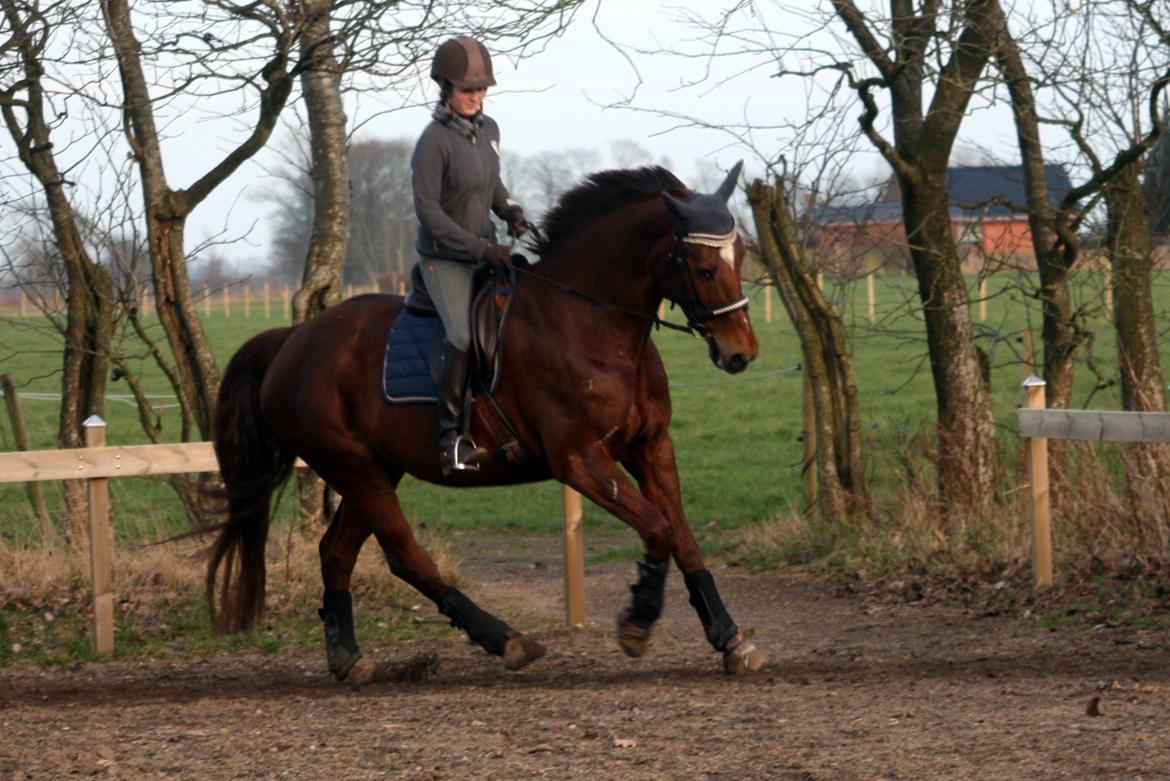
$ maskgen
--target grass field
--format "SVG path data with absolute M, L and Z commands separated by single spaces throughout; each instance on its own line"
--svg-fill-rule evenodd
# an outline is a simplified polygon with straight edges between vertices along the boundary
M 772 322 L 765 322 L 764 289 L 754 288 L 752 315 L 761 343 L 761 356 L 745 374 L 731 378 L 712 367 L 702 341 L 667 330 L 653 334 L 665 357 L 672 384 L 675 437 L 687 511 L 700 537 L 711 541 L 753 522 L 786 516 L 800 507 L 801 414 L 799 348 L 782 307 L 773 294 Z M 913 279 L 878 277 L 876 319 L 869 320 L 864 281 L 841 287 L 829 279 L 827 292 L 839 305 L 850 328 L 867 443 L 867 458 L 876 497 L 889 497 L 901 478 L 897 466 L 913 435 L 933 425 L 935 405 Z M 486 525 L 551 530 L 559 528 L 560 490 L 555 484 L 469 491 L 440 490 L 407 478 L 402 489 L 403 504 L 411 520 L 432 529 Z M 0 319 L 0 371 L 14 376 L 34 448 L 54 448 L 57 403 L 33 395 L 59 393 L 60 350 L 42 318 Z M 975 315 L 983 346 L 992 356 L 995 403 L 1004 438 L 1014 437 L 1014 411 L 1021 397 L 1020 330 L 1040 326 L 1036 303 L 1018 290 L 1018 278 L 1005 276 L 991 279 L 985 320 Z M 168 487 L 153 479 L 129 478 L 112 481 L 118 536 L 125 541 L 142 542 L 162 538 L 183 527 L 182 513 Z M 243 340 L 280 321 L 264 321 L 256 305 L 246 319 L 241 305 L 227 319 L 217 307 L 205 323 L 222 366 Z M 1114 335 L 1101 302 L 1101 276 L 1087 273 L 1078 278 L 1077 300 L 1096 312 L 1094 357 L 1100 372 L 1114 375 Z M 0 538 L 18 546 L 30 542 L 35 531 L 22 486 L 0 484 Z M 110 444 L 144 443 L 133 407 L 111 399 L 106 408 Z M 142 360 L 147 390 L 165 397 L 169 391 L 159 372 Z M 1117 408 L 1116 389 L 1105 389 L 1092 397 L 1093 408 Z M 619 523 L 595 508 L 586 508 L 586 528 Z M 1078 404 L 1087 399 L 1094 380 L 1083 368 L 1078 372 Z M 165 437 L 177 438 L 175 417 L 160 400 Z M 7 418 L 0 427 L 0 450 L 15 449 Z M 1160 279 L 1157 296 L 1162 312 L 1170 305 L 1169 281 Z M 60 486 L 46 485 L 52 507 L 57 505 Z M 287 500 L 277 523 L 292 521 Z M 124 385 L 111 381 L 109 394 L 126 393 Z

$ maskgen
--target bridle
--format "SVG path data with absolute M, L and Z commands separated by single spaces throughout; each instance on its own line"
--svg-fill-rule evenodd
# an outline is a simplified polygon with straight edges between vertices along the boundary
M 704 323 L 738 311 L 749 309 L 749 298 L 744 296 L 734 301 L 716 306 L 708 306 L 704 301 L 698 289 L 694 271 L 684 253 L 684 244 L 695 244 L 722 249 L 732 247 L 737 237 L 735 229 L 728 233 L 720 235 L 704 233 L 681 233 L 677 234 L 673 245 L 667 256 L 667 261 L 659 275 L 657 283 L 660 290 L 667 274 L 677 268 L 690 299 L 690 305 L 679 302 L 680 307 L 687 318 L 687 330 L 705 338 L 709 338 L 709 330 Z

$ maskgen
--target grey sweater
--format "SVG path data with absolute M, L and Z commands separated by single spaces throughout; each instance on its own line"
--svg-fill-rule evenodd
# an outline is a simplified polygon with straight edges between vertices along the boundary
M 419 226 L 416 248 L 421 256 L 468 262 L 480 261 L 487 246 L 496 240 L 495 227 L 489 215 L 489 208 L 503 219 L 514 204 L 500 179 L 499 130 L 495 121 L 484 115 L 482 127 L 474 141 L 433 119 L 425 129 L 416 144 L 412 159 L 413 199 Z

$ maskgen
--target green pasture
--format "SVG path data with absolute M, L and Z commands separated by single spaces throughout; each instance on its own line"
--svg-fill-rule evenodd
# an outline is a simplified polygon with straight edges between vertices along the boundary
M 675 439 L 686 507 L 698 535 L 709 541 L 746 524 L 788 514 L 801 506 L 801 385 L 799 348 L 782 306 L 772 293 L 772 322 L 765 322 L 765 288 L 752 288 L 752 315 L 761 343 L 761 356 L 746 373 L 732 377 L 714 369 L 700 340 L 664 329 L 653 334 L 664 355 L 673 386 Z M 895 464 L 915 451 L 909 440 L 933 424 L 935 406 L 914 280 L 903 276 L 877 277 L 875 318 L 870 321 L 865 281 L 826 280 L 827 294 L 839 305 L 850 330 L 867 442 L 867 456 L 876 497 L 888 496 L 898 477 Z M 560 526 L 560 488 L 553 484 L 496 489 L 442 490 L 407 478 L 400 493 L 409 518 L 432 529 L 495 527 L 553 531 Z M 33 395 L 59 393 L 60 349 L 44 318 L 0 318 L 0 371 L 14 376 L 34 448 L 55 448 L 57 403 Z M 972 306 L 981 342 L 991 356 L 997 413 L 1005 439 L 1014 437 L 1014 410 L 1021 398 L 1023 330 L 1039 327 L 1039 310 L 1017 276 L 1002 275 L 989 280 L 985 318 Z M 156 479 L 128 478 L 111 481 L 119 538 L 137 542 L 159 539 L 183 528 L 183 515 L 169 488 Z M 1103 303 L 1101 274 L 1085 273 L 1076 278 L 1076 298 L 1091 313 L 1090 327 L 1095 335 L 1093 358 L 1098 370 L 1110 378 L 1115 374 L 1113 332 Z M 218 306 L 204 321 L 222 366 L 245 338 L 283 321 L 264 319 L 257 305 L 246 318 L 241 304 L 227 318 Z M 31 541 L 35 528 L 22 485 L 0 485 L 0 537 L 19 545 Z M 145 443 L 133 406 L 110 399 L 106 411 L 109 444 Z M 1118 408 L 1114 387 L 1091 393 L 1095 380 L 1083 366 L 1078 371 L 1077 403 L 1097 408 Z M 137 358 L 148 392 L 166 397 L 170 389 L 145 356 Z M 586 507 L 587 529 L 620 524 L 595 508 Z M 174 410 L 160 409 L 166 441 L 179 438 Z M 1158 279 L 1156 298 L 1161 313 L 1170 306 L 1170 282 Z M 0 450 L 16 448 L 6 416 L 0 423 Z M 287 495 L 280 512 L 280 522 L 289 522 L 293 514 Z M 59 486 L 45 484 L 53 508 L 59 501 Z M 109 394 L 129 393 L 123 382 L 110 382 Z

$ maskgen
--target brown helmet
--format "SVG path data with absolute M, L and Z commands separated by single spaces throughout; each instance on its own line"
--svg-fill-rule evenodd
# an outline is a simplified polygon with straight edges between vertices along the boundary
M 496 85 L 490 55 L 485 46 L 470 36 L 458 36 L 441 43 L 435 55 L 431 69 L 431 78 L 440 83 L 445 80 L 460 88 L 484 88 Z

